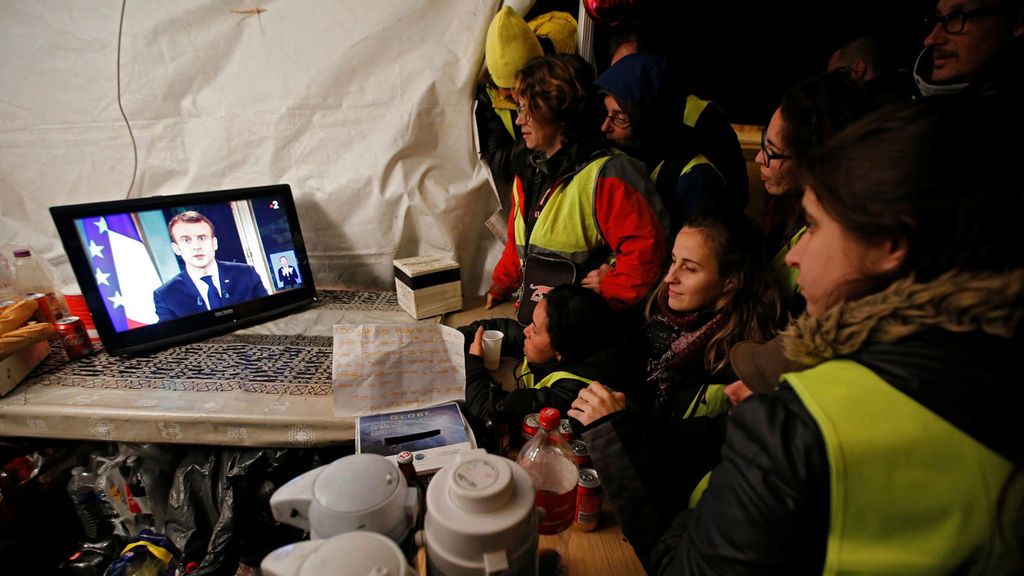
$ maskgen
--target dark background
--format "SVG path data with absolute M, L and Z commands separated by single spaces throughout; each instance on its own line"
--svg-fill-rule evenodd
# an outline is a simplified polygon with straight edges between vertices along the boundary
M 667 57 L 675 63 L 692 93 L 715 101 L 722 106 L 733 123 L 765 124 L 785 91 L 802 78 L 825 69 L 829 58 L 834 50 L 863 31 L 875 32 L 888 40 L 901 67 L 910 68 L 922 46 L 921 18 L 933 11 L 935 0 L 839 2 L 801 0 L 785 2 L 634 0 L 633 15 L 650 49 Z M 599 73 L 607 67 L 609 59 L 607 43 L 615 29 L 599 25 L 595 39 L 595 58 Z M 578 2 L 561 0 L 539 0 L 529 15 L 556 9 L 578 15 Z

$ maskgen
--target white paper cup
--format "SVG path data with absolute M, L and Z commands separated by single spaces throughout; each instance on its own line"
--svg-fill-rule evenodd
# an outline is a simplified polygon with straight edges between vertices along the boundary
M 483 332 L 482 339 L 485 367 L 489 370 L 497 370 L 500 364 L 501 350 L 501 346 L 504 335 L 503 332 L 496 330 L 487 330 Z

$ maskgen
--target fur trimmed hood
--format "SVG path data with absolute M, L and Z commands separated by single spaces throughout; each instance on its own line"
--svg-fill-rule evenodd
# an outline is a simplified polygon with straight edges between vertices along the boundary
M 1012 337 L 1024 314 L 1024 268 L 1005 273 L 949 272 L 927 283 L 916 283 L 912 276 L 897 281 L 881 292 L 853 301 L 839 304 L 820 316 L 803 315 L 783 333 L 785 354 L 788 359 L 810 367 L 834 358 L 849 356 L 869 342 L 891 343 L 928 328 L 938 328 L 953 332 L 981 331 L 994 336 Z

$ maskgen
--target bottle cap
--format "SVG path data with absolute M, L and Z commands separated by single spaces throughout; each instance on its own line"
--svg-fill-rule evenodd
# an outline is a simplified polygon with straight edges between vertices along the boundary
M 413 462 L 413 453 L 410 451 L 404 451 L 399 453 L 397 457 L 398 464 L 409 464 Z
M 547 407 L 540 410 L 538 419 L 541 428 L 545 430 L 553 430 L 557 429 L 560 423 L 560 413 L 556 408 Z

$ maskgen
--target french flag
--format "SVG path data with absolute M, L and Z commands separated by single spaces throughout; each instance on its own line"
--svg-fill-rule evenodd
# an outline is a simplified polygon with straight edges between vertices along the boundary
M 83 222 L 95 279 L 114 329 L 119 332 L 158 322 L 153 300 L 153 291 L 163 284 L 134 221 L 129 214 L 117 214 L 94 218 L 87 218 Z

